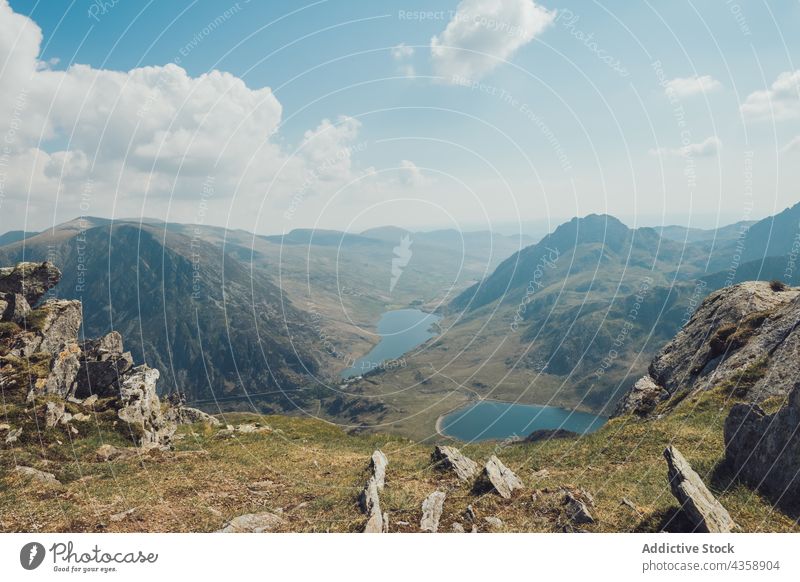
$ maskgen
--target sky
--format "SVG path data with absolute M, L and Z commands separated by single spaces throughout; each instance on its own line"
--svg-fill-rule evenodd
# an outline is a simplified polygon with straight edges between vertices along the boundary
M 39 230 L 79 216 L 152 217 L 170 221 L 219 225 L 262 233 L 286 232 L 294 228 L 331 228 L 353 232 L 388 224 L 417 229 L 445 228 L 520 231 L 591 213 L 613 213 L 631 226 L 674 224 L 707 227 L 771 215 L 800 201 L 800 2 L 744 0 L 697 1 L 543 0 L 382 1 L 320 0 L 311 2 L 74 0 L 56 3 L 30 0 L 0 1 L 0 230 Z

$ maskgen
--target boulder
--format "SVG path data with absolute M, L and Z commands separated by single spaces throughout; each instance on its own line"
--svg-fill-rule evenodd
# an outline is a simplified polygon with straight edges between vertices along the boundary
M 500 461 L 494 454 L 486 463 L 481 473 L 475 483 L 473 489 L 476 494 L 493 492 L 498 494 L 505 499 L 509 499 L 515 490 L 523 488 L 523 484 L 517 476 Z
M 385 484 L 385 478 L 386 468 L 388 465 L 388 460 L 384 453 L 379 450 L 375 450 L 372 455 L 370 463 L 370 469 L 374 475 L 378 491 L 382 491 Z
M 15 429 L 10 429 L 7 433 L 5 439 L 5 445 L 9 446 L 17 443 L 22 435 L 23 431 L 22 427 Z
M 45 428 L 51 428 L 56 427 L 65 415 L 65 405 L 63 401 L 50 401 L 46 403 L 45 412 Z
M 60 486 L 61 484 L 55 476 L 54 474 L 38 470 L 34 468 L 23 466 L 16 466 L 14 470 L 17 473 L 23 476 L 47 485 Z
M 273 531 L 281 526 L 284 521 L 281 517 L 273 513 L 267 512 L 260 513 L 241 515 L 230 520 L 224 524 L 218 533 L 261 533 Z
M 572 523 L 581 525 L 595 523 L 595 520 L 590 511 L 590 506 L 593 505 L 593 499 L 591 495 L 581 490 L 576 491 L 566 490 L 563 497 L 562 502 L 567 517 Z
M 193 424 L 201 422 L 207 423 L 213 426 L 220 426 L 221 422 L 216 418 L 198 409 L 184 406 L 181 406 L 176 408 L 171 409 L 175 419 L 178 424 Z
M 51 370 L 44 384 L 44 394 L 54 394 L 59 396 L 65 398 L 73 392 L 80 365 L 80 360 L 81 350 L 77 343 L 68 343 L 54 356 L 51 362 Z
M 650 376 L 646 375 L 638 380 L 630 390 L 618 403 L 613 416 L 621 416 L 627 414 L 635 414 L 641 416 L 645 416 L 651 413 L 656 407 L 658 403 L 669 398 L 670 394 L 667 390 L 656 384 Z
M 672 493 L 678 501 L 684 514 L 694 526 L 694 531 L 708 533 L 730 533 L 736 525 L 727 511 L 711 493 L 701 479 L 681 453 L 674 447 L 670 446 L 663 452 L 668 465 L 668 478 Z
M 462 524 L 458 522 L 456 522 L 452 524 L 451 528 L 451 532 L 454 533 L 465 533 L 465 530 Z
M 12 267 L 0 268 L 0 293 L 20 294 L 24 297 L 29 305 L 33 306 L 51 289 L 57 285 L 61 278 L 61 272 L 52 263 L 46 262 L 41 263 L 25 262 Z
M 776 503 L 784 505 L 798 505 L 800 498 L 800 427 L 800 383 L 796 383 L 786 402 L 775 414 L 767 414 L 756 404 L 736 404 L 725 421 L 724 432 L 726 461 L 740 479 L 771 497 Z
M 477 463 L 462 454 L 457 448 L 449 446 L 436 446 L 432 454 L 432 460 L 435 468 L 444 471 L 452 471 L 460 481 L 467 481 L 475 477 L 479 469 Z
M 91 395 L 97 395 L 103 397 L 116 395 L 119 391 L 119 384 L 122 378 L 133 366 L 133 360 L 130 352 L 124 352 L 122 337 L 118 332 L 114 331 L 101 338 L 84 342 L 82 346 L 82 356 L 80 360 L 80 368 L 77 375 L 74 393 L 77 398 L 85 398 Z
M 26 320 L 26 330 L 31 333 L 22 335 L 12 349 L 13 354 L 19 356 L 29 356 L 37 352 L 45 352 L 56 355 L 68 345 L 77 343 L 78 334 L 82 321 L 82 306 L 80 301 L 58 300 L 46 301 L 36 312 L 36 321 Z
M 434 533 L 438 531 L 439 522 L 442 515 L 444 502 L 446 497 L 445 493 L 439 491 L 435 491 L 426 498 L 422 504 L 422 517 L 420 525 L 420 529 L 425 532 Z
M 160 375 L 158 370 L 150 368 L 146 365 L 135 367 L 123 380 L 120 387 L 118 417 L 132 426 L 135 443 L 145 448 L 168 446 L 177 428 L 175 421 L 170 419 L 163 413 L 161 403 L 156 391 L 156 383 Z
M 24 296 L 17 293 L 0 293 L 0 321 L 8 321 L 17 323 L 21 322 L 24 318 L 31 310 L 31 308 Z

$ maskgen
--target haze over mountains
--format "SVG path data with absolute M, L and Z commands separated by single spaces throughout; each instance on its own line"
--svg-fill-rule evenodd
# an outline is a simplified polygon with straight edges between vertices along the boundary
M 792 279 L 797 250 L 800 204 L 756 223 L 737 223 L 711 232 L 674 227 L 630 229 L 612 216 L 592 215 L 567 221 L 534 245 L 534 239 L 454 230 L 412 232 L 394 227 L 375 228 L 361 233 L 300 230 L 272 237 L 214 227 L 146 221 L 73 220 L 39 234 L 9 232 L 0 238 L 0 264 L 50 259 L 65 273 L 57 294 L 84 300 L 85 336 L 99 336 L 113 329 L 121 331 L 136 358 L 162 370 L 162 391 L 183 390 L 191 401 L 209 409 L 253 408 L 291 412 L 305 410 L 363 425 L 392 425 L 400 432 L 415 433 L 423 424 L 428 430 L 439 413 L 477 397 L 574 407 L 609 414 L 618 399 L 640 375 L 655 352 L 678 331 L 698 302 L 712 290 L 746 279 Z M 340 390 L 337 374 L 378 342 L 375 325 L 383 311 L 411 306 L 444 314 L 443 333 L 410 356 L 402 369 L 379 371 Z M 392 262 L 402 238 L 408 237 L 411 256 L 392 287 Z

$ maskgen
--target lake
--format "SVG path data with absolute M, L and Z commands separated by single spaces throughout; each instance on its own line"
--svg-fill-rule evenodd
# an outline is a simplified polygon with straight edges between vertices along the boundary
M 381 338 L 380 342 L 367 354 L 354 362 L 353 366 L 346 369 L 340 374 L 342 378 L 349 378 L 358 376 L 380 367 L 396 367 L 404 365 L 397 360 L 410 351 L 437 335 L 434 324 L 441 320 L 439 316 L 416 309 L 403 309 L 386 312 L 382 315 L 377 325 L 377 330 Z
M 443 434 L 466 441 L 477 441 L 493 439 L 505 439 L 509 437 L 526 437 L 534 431 L 545 429 L 549 430 L 562 429 L 581 434 L 588 434 L 598 429 L 607 421 L 606 417 L 549 406 L 520 404 L 492 401 L 482 401 L 468 405 L 446 415 L 440 420 L 440 429 Z

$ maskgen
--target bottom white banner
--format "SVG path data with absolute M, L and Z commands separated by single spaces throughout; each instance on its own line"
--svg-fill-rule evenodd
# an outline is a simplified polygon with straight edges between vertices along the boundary
M 195 575 L 200 580 L 256 576 L 260 579 L 304 579 L 348 580 L 359 579 L 398 580 L 421 574 L 427 581 L 435 576 L 471 580 L 511 575 L 516 579 L 575 579 L 611 575 L 615 580 L 670 579 L 684 575 L 691 580 L 799 580 L 798 534 L 677 535 L 673 534 L 445 534 L 438 535 L 412 534 L 359 535 L 347 534 L 0 534 L 0 580 L 96 579 L 122 581 L 172 577 L 179 581 Z

